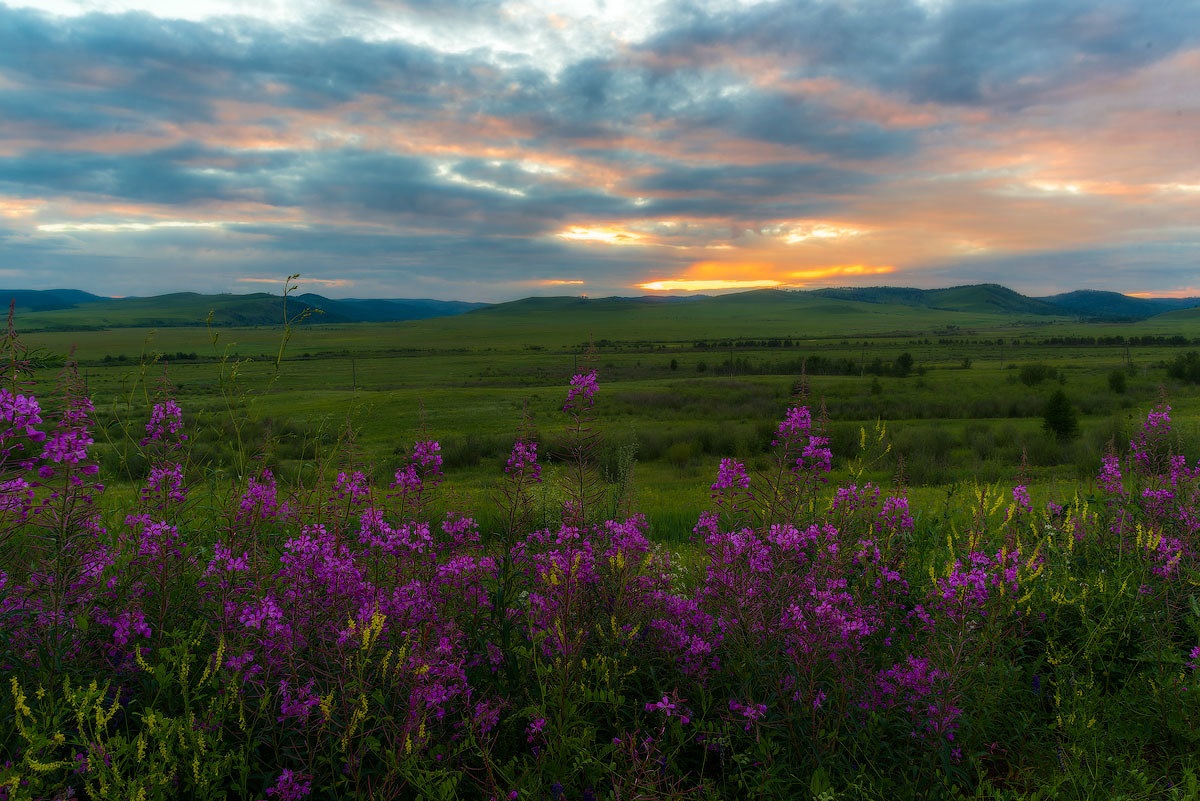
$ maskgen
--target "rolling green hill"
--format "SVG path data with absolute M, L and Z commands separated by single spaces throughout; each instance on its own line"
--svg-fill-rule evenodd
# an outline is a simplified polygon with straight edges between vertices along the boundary
M 1005 287 L 995 284 L 980 284 L 928 290 L 900 287 L 882 287 L 842 288 L 815 290 L 811 294 L 843 300 L 883 304 L 892 304 L 951 311 L 1008 314 L 1059 316 L 1070 313 L 1043 300 L 1027 297 Z
M 225 327 L 240 326 L 280 325 L 283 319 L 284 304 L 282 296 L 265 293 L 212 295 L 187 292 L 148 297 L 104 298 L 71 290 L 41 292 L 5 293 L 18 299 L 18 313 L 22 330 L 86 330 L 121 327 L 164 327 L 201 325 L 212 314 L 212 324 Z M 388 322 L 428 318 L 462 313 L 486 305 L 453 301 L 386 299 L 358 299 L 332 300 L 313 293 L 289 297 L 287 304 L 288 317 L 309 313 L 303 320 L 304 324 L 323 323 Z
M 1078 290 L 1071 292 L 1038 299 L 1059 307 L 1090 317 L 1102 319 L 1143 319 L 1174 310 L 1200 306 L 1200 298 L 1146 298 L 1134 297 L 1115 292 L 1094 290 Z

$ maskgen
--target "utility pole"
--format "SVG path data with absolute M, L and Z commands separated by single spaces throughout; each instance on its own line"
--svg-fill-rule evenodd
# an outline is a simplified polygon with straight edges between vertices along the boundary
M 351 361 L 352 365 L 352 390 L 355 391 L 357 390 L 356 374 L 356 360 L 352 357 Z

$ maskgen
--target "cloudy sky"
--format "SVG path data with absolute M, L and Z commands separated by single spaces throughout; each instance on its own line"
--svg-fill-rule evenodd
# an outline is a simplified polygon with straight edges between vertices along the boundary
M 736 287 L 877 284 L 932 286 L 997 281 L 1032 295 L 1085 287 L 1154 294 L 1200 294 L 1200 3 L 1195 0 L 788 0 L 254 0 L 21 0 L 0 8 L 0 283 L 13 288 L 73 287 L 110 295 L 274 289 L 288 273 L 302 273 L 305 289 L 331 295 L 503 300 L 535 294 L 624 294 Z

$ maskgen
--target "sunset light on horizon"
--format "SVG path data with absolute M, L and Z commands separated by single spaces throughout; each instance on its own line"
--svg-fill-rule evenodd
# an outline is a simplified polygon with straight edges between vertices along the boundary
M 598 0 L 408 3 L 311 0 L 249 4 L 228 0 L 20 0 L 0 7 L 0 253 L 7 283 L 24 288 L 73 287 L 106 294 L 239 291 L 299 272 L 307 290 L 349 297 L 416 297 L 494 301 L 571 291 L 592 296 L 881 284 L 926 287 L 995 282 L 1035 296 L 1089 287 L 1165 297 L 1194 292 L 1200 264 L 1200 4 L 1135 2 L 823 1 L 602 2 Z

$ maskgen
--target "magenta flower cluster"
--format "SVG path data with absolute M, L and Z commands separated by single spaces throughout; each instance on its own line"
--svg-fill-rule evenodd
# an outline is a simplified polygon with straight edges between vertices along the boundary
M 721 459 L 710 487 L 715 508 L 702 514 L 693 530 L 699 542 L 682 556 L 652 542 L 647 518 L 574 514 L 564 521 L 517 527 L 502 536 L 482 517 L 437 494 L 443 478 L 442 448 L 433 438 L 417 441 L 379 492 L 367 470 L 349 466 L 313 485 L 290 484 L 263 465 L 228 494 L 228 504 L 200 523 L 190 504 L 198 491 L 180 450 L 187 441 L 182 410 L 169 398 L 155 404 L 145 431 L 155 459 L 130 511 L 102 517 L 93 502 L 102 487 L 78 479 L 92 472 L 91 405 L 76 397 L 48 434 L 36 399 L 0 391 L 0 441 L 27 462 L 5 462 L 0 501 L 3 524 L 32 532 L 68 531 L 52 560 L 0 576 L 0 604 L 13 660 L 30 665 L 72 663 L 112 677 L 114 698 L 126 699 L 147 681 L 142 661 L 176 652 L 174 633 L 200 631 L 223 657 L 217 670 L 244 709 L 263 710 L 277 762 L 255 769 L 254 798 L 338 797 L 334 787 L 369 786 L 385 763 L 405 777 L 458 775 L 480 797 L 514 797 L 520 777 L 545 772 L 539 797 L 566 797 L 576 761 L 562 756 L 563 742 L 602 747 L 615 775 L 664 777 L 680 753 L 714 775 L 755 765 L 749 754 L 803 754 L 817 762 L 860 753 L 887 736 L 886 752 L 941 771 L 985 752 L 970 712 L 1002 631 L 1025 633 L 1040 623 L 1027 607 L 1051 551 L 1103 536 L 1147 566 L 1149 596 L 1196 567 L 1200 473 L 1171 449 L 1169 408 L 1155 409 L 1126 458 L 1106 456 L 1097 483 L 1106 500 L 1106 517 L 1060 506 L 1038 511 L 1025 485 L 1014 486 L 1000 541 L 981 539 L 982 517 L 935 544 L 928 572 L 913 570 L 914 514 L 905 490 L 866 482 L 823 488 L 833 463 L 823 425 L 805 406 L 787 409 L 775 433 L 776 473 Z M 536 442 L 518 438 L 499 473 L 515 508 L 541 476 Z M 573 378 L 565 407 L 572 413 L 593 402 L 598 382 L 592 371 Z M 1176 658 L 1194 672 L 1200 646 Z M 593 793 L 580 779 L 570 798 Z

